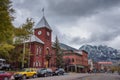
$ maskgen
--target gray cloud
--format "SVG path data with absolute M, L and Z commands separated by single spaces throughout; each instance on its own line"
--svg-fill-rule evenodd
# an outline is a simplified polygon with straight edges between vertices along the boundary
M 13 2 L 13 6 L 16 10 L 15 17 L 16 15 L 16 21 L 15 19 L 14 24 L 18 26 L 23 23 L 24 23 L 26 18 L 29 17 L 33 18 L 35 22 L 36 25 L 42 16 L 42 14 L 41 10 L 44 6 L 45 10 L 45 15 L 49 24 L 51 25 L 55 25 L 56 26 L 51 26 L 53 30 L 53 40 L 56 35 L 57 35 L 61 42 L 69 44 L 76 46 L 83 44 L 90 43 L 97 43 L 95 42 L 102 43 L 111 42 L 115 39 L 117 40 L 116 37 L 120 36 L 120 22 L 119 24 L 120 18 L 120 0 L 12 0 Z M 82 37 L 81 38 L 82 34 L 78 34 L 77 36 L 71 36 L 71 34 L 67 33 L 66 32 L 70 31 L 71 33 L 70 29 L 74 27 L 74 28 L 78 28 L 76 32 L 83 31 L 83 30 L 91 34 L 86 38 L 87 37 Z M 68 30 L 65 32 L 64 29 Z M 116 42 L 116 46 L 118 46 L 117 44 Z M 119 41 L 115 41 L 118 42 L 120 42 Z M 75 33 L 74 31 L 73 33 Z
M 69 16 L 70 17 L 76 17 L 74 16 L 78 17 L 80 16 L 84 17 L 82 16 L 87 16 L 87 15 L 89 16 L 97 13 L 102 10 L 105 10 L 111 8 L 115 6 L 118 6 L 120 3 L 120 1 L 118 0 L 68 0 L 70 1 L 66 0 L 61 0 L 57 2 L 56 0 L 47 0 L 49 1 L 48 6 L 49 7 L 52 12 L 53 10 L 53 14 L 57 14 L 65 17 Z

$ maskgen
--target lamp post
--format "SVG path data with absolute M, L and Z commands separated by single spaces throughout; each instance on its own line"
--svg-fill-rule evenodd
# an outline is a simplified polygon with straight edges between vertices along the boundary
M 29 45 L 29 49 L 28 60 L 28 69 L 30 66 L 30 59 L 31 47 L 31 35 L 29 36 L 30 40 Z
M 24 68 L 24 64 L 25 52 L 25 39 L 24 37 L 23 44 L 23 52 L 22 63 L 22 68 Z

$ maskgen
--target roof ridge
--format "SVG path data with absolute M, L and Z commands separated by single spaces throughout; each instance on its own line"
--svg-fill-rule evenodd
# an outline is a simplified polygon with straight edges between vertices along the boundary
M 44 15 L 34 28 L 35 29 L 41 28 L 45 27 L 51 30 L 51 28 L 46 19 Z

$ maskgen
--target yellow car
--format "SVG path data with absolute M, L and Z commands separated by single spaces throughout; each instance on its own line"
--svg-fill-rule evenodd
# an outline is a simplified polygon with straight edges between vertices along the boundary
M 36 78 L 37 77 L 37 73 L 35 68 L 26 68 L 21 71 L 19 72 L 16 72 L 14 75 L 15 80 L 20 80 L 18 79 L 23 80 L 30 77 Z

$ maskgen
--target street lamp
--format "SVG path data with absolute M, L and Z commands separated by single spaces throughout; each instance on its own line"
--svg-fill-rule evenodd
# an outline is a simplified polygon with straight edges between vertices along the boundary
M 23 43 L 23 53 L 22 64 L 22 68 L 24 68 L 24 64 L 25 52 L 25 38 L 24 36 Z

